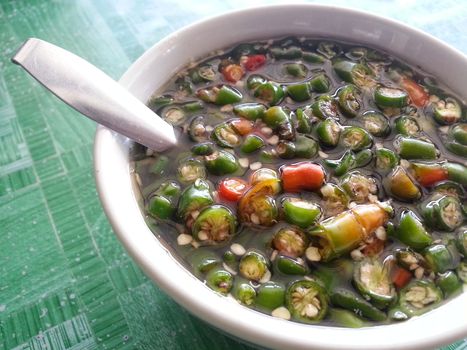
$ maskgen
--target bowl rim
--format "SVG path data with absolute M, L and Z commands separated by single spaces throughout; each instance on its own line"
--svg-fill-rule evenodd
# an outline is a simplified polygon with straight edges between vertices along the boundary
M 414 318 L 404 323 L 362 328 L 357 330 L 334 327 L 307 325 L 281 320 L 238 305 L 236 301 L 213 293 L 171 256 L 169 251 L 156 238 L 144 222 L 144 218 L 137 204 L 137 190 L 132 186 L 128 155 L 130 141 L 102 126 L 99 126 L 96 132 L 94 148 L 94 160 L 96 184 L 104 210 L 118 238 L 132 257 L 152 280 L 178 303 L 183 306 L 193 314 L 214 326 L 244 340 L 273 348 L 284 348 L 305 349 L 313 346 L 322 349 L 346 348 L 351 349 L 372 349 L 376 346 L 381 349 L 408 348 L 423 348 L 437 346 L 448 343 L 467 335 L 467 320 L 455 316 L 448 328 L 440 332 L 430 326 L 430 320 L 446 316 L 444 311 L 467 310 L 467 293 L 464 293 L 440 308 L 438 308 L 423 316 Z M 337 11 L 353 16 L 362 17 L 387 24 L 409 34 L 418 36 L 445 50 L 467 65 L 467 58 L 458 50 L 449 46 L 440 40 L 418 29 L 410 27 L 398 21 L 350 8 L 317 4 L 277 4 L 245 8 L 199 20 L 172 33 L 151 47 L 133 63 L 120 79 L 120 83 L 131 91 L 138 72 L 160 48 L 177 40 L 196 28 L 234 17 L 238 17 L 255 12 L 288 10 Z M 413 328 L 424 331 L 414 336 L 407 331 Z M 118 181 L 112 176 L 126 173 L 123 181 Z M 127 201 L 124 208 L 118 204 L 120 200 Z M 235 317 L 225 317 L 225 313 L 232 313 Z M 139 212 L 136 217 L 124 215 Z M 184 288 L 179 288 L 183 281 Z M 382 340 L 390 343 L 381 344 Z M 244 322 L 245 317 L 249 323 Z

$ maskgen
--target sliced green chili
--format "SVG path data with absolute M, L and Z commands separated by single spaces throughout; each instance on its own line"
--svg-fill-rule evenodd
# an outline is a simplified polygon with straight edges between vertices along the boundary
M 355 167 L 355 156 L 353 152 L 351 151 L 346 151 L 342 156 L 340 159 L 335 160 L 327 159 L 323 160 L 323 163 L 328 167 L 334 170 L 334 174 L 337 176 L 341 176 L 347 173 L 347 172 Z
M 342 189 L 346 192 L 350 199 L 358 203 L 362 203 L 367 202 L 370 195 L 376 194 L 378 189 L 374 178 L 370 176 L 366 176 L 356 171 L 346 175 L 342 180 L 341 185 Z
M 408 176 L 407 172 L 404 168 L 400 166 L 396 166 L 386 179 L 386 186 L 390 194 L 394 197 L 400 200 L 410 202 L 420 198 L 421 194 L 420 190 L 410 177 Z
M 233 173 L 237 171 L 239 167 L 236 157 L 232 154 L 228 152 L 223 150 L 219 150 L 211 154 L 212 155 L 205 156 L 205 164 L 207 169 L 211 174 L 220 176 Z
M 286 292 L 286 305 L 294 319 L 300 322 L 309 323 L 316 323 L 323 319 L 327 313 L 328 307 L 328 300 L 326 292 L 317 282 L 309 280 L 298 280 L 289 285 Z
M 237 255 L 236 255 L 230 250 L 228 250 L 223 254 L 222 259 L 225 264 L 231 268 L 236 270 L 238 266 L 238 262 Z
M 433 143 L 425 141 L 420 139 L 405 137 L 399 137 L 394 141 L 394 146 L 400 157 L 406 159 L 418 159 L 433 160 L 438 157 L 438 151 Z
M 303 255 L 308 245 L 308 240 L 305 234 L 300 229 L 292 227 L 284 227 L 279 230 L 274 236 L 272 242 L 272 246 L 282 254 L 288 256 L 293 257 L 297 257 Z
M 296 78 L 304 78 L 306 77 L 308 72 L 308 68 L 303 64 L 297 63 L 288 63 L 284 65 L 284 70 L 287 74 Z
M 313 157 L 317 154 L 318 150 L 318 146 L 317 142 L 313 139 L 309 137 L 300 135 L 298 135 L 297 137 L 296 135 L 295 146 L 295 157 L 300 158 L 304 158 L 309 159 Z
M 197 91 L 197 95 L 202 101 L 213 103 L 217 105 L 223 105 L 236 103 L 241 101 L 242 95 L 238 90 L 228 85 L 222 85 L 220 86 L 216 86 L 208 88 L 201 89 Z
M 271 105 L 277 105 L 284 97 L 285 93 L 283 88 L 279 84 L 272 82 L 266 82 L 261 84 L 255 89 L 254 96 L 266 102 Z
M 432 271 L 436 273 L 443 273 L 449 270 L 455 269 L 458 266 L 460 257 L 455 247 L 451 245 L 438 244 L 434 244 L 425 248 L 423 254 L 426 260 Z
M 399 163 L 399 159 L 398 155 L 393 152 L 392 150 L 384 148 L 382 148 L 375 151 L 375 165 L 376 169 L 386 172 L 391 170 L 395 168 Z
M 420 250 L 426 247 L 431 244 L 433 240 L 431 236 L 427 231 L 421 221 L 412 210 L 404 210 L 400 215 L 399 225 L 396 230 L 396 235 L 398 239 L 408 246 L 416 250 Z
M 299 108 L 295 111 L 296 125 L 295 124 L 296 131 L 302 133 L 307 134 L 311 132 L 312 130 L 312 121 L 311 123 L 310 116 L 306 113 L 309 109 L 306 107 L 302 108 Z
M 307 100 L 311 98 L 311 94 L 310 87 L 309 83 L 305 82 L 301 83 L 297 83 L 291 84 L 287 86 L 287 93 L 289 97 L 293 100 L 297 102 L 302 102 Z
M 163 96 L 154 97 L 149 100 L 148 105 L 152 110 L 156 111 L 160 108 L 173 103 L 174 102 L 174 98 L 170 95 L 161 95 Z
M 285 293 L 285 287 L 282 283 L 270 281 L 265 283 L 264 283 L 258 288 L 256 300 L 256 304 L 261 310 L 271 311 L 283 305 L 284 305 Z
M 414 280 L 400 291 L 399 306 L 402 312 L 411 317 L 420 315 L 430 310 L 442 301 L 442 292 L 432 282 L 424 280 Z
M 461 164 L 452 162 L 445 162 L 444 167 L 448 173 L 448 179 L 456 182 L 464 186 L 467 186 L 467 167 Z
M 310 80 L 309 83 L 311 87 L 312 91 L 319 93 L 325 93 L 329 91 L 330 87 L 330 83 L 329 79 L 325 73 L 319 73 Z
M 310 226 L 318 219 L 321 214 L 321 210 L 319 206 L 315 203 L 297 198 L 292 197 L 288 197 L 283 199 L 282 206 L 285 218 L 286 221 L 291 224 L 296 225 L 302 228 L 306 228 Z
M 195 220 L 192 229 L 192 233 L 194 238 L 204 243 L 211 244 L 224 241 L 228 239 L 235 234 L 237 223 L 236 218 L 228 208 L 220 205 L 212 205 L 202 210 Z
M 185 121 L 187 116 L 183 109 L 178 106 L 174 106 L 170 105 L 166 107 L 165 107 L 162 113 L 161 114 L 165 121 L 174 126 L 178 126 L 182 125 Z
M 461 198 L 465 197 L 466 193 L 464 189 L 459 183 L 450 180 L 447 180 L 439 182 L 433 187 L 433 193 L 436 193 L 442 195 L 448 195 L 456 197 Z
M 465 158 L 467 157 L 467 145 L 464 145 L 455 141 L 450 141 L 446 143 L 446 148 L 451 152 L 457 155 L 461 156 Z
M 192 146 L 191 151 L 194 155 L 203 156 L 212 154 L 215 150 L 215 147 L 213 143 L 211 142 L 202 142 Z
M 405 107 L 408 103 L 409 98 L 407 92 L 401 89 L 382 86 L 378 86 L 375 90 L 374 94 L 374 98 L 375 102 L 379 107 L 384 108 L 400 108 Z
M 385 266 L 377 260 L 371 259 L 366 259 L 356 265 L 354 273 L 354 277 L 353 281 L 357 289 L 363 297 L 370 301 L 375 306 L 379 308 L 384 308 L 391 304 L 396 298 L 396 291 L 391 281 L 389 272 L 387 267 Z
M 182 162 L 179 166 L 177 170 L 177 177 L 179 181 L 183 184 L 189 184 L 193 183 L 197 179 L 206 179 L 206 170 L 204 165 L 201 161 L 194 159 L 189 159 Z
M 329 318 L 338 325 L 343 327 L 352 328 L 361 328 L 366 325 L 364 320 L 363 320 L 354 313 L 348 310 L 333 308 L 329 309 Z
M 269 262 L 267 258 L 260 252 L 255 250 L 251 250 L 244 255 L 242 257 L 239 264 L 239 271 L 240 275 L 247 279 L 257 282 L 261 280 L 268 271 L 269 267 Z
M 456 241 L 457 247 L 460 253 L 465 257 L 467 257 L 467 228 L 465 227 L 464 227 L 457 231 L 457 237 Z
M 280 158 L 285 159 L 290 159 L 294 158 L 296 153 L 295 150 L 296 148 L 294 143 L 290 141 L 281 140 L 276 147 L 276 151 Z
M 317 118 L 321 119 L 332 118 L 336 118 L 338 114 L 337 113 L 337 105 L 335 101 L 331 96 L 327 95 L 320 95 L 316 100 L 311 106 L 313 113 Z
M 253 90 L 255 89 L 262 84 L 266 83 L 267 81 L 267 79 L 261 75 L 255 74 L 253 74 L 249 76 L 247 80 L 247 87 L 249 90 Z
M 334 147 L 338 144 L 342 128 L 337 121 L 331 118 L 329 118 L 323 121 L 322 121 L 317 125 L 316 130 L 317 135 L 319 140 L 322 145 L 329 147 Z
M 416 252 L 410 248 L 399 248 L 395 250 L 395 254 L 396 260 L 398 265 L 408 270 L 412 270 L 414 265 L 421 266 L 425 268 L 429 268 L 424 258 L 421 254 Z
M 241 144 L 242 140 L 240 136 L 229 123 L 224 122 L 216 126 L 211 134 L 212 138 L 216 141 L 219 146 L 224 147 L 233 148 L 238 146 Z
M 265 142 L 264 141 L 260 136 L 256 135 L 248 135 L 245 139 L 241 147 L 241 151 L 245 153 L 252 153 L 258 150 L 264 146 L 265 146 Z
M 295 135 L 293 126 L 291 120 L 289 111 L 279 106 L 273 106 L 268 109 L 265 113 L 263 117 L 263 122 L 277 132 L 278 136 L 282 139 L 288 140 L 292 140 Z
M 170 162 L 169 158 L 167 156 L 163 155 L 159 155 L 154 163 L 150 169 L 150 173 L 157 175 L 161 175 L 165 173 Z
M 446 298 L 453 294 L 457 293 L 462 288 L 462 284 L 459 279 L 457 275 L 452 271 L 448 271 L 446 272 L 438 275 L 436 278 L 435 282 L 437 286 L 441 289 L 445 297 Z
M 417 135 L 420 131 L 420 127 L 418 123 L 415 118 L 407 116 L 401 116 L 395 120 L 395 126 L 397 133 L 398 133 L 404 136 L 413 136 Z
M 466 123 L 463 123 L 455 125 L 450 129 L 449 133 L 452 138 L 457 142 L 463 145 L 467 145 L 467 125 Z
M 177 214 L 181 219 L 186 220 L 190 214 L 212 204 L 214 201 L 210 190 L 210 186 L 208 182 L 201 179 L 197 179 L 193 184 L 189 186 L 182 192 L 178 206 Z
M 383 321 L 387 318 L 386 314 L 361 297 L 355 293 L 347 289 L 342 288 L 338 288 L 332 292 L 330 299 L 332 304 L 346 309 L 351 311 L 358 315 L 359 315 L 374 321 Z
M 462 212 L 462 208 L 458 198 L 450 195 L 446 195 L 421 204 L 422 214 L 428 226 L 432 228 L 448 231 L 453 231 L 461 225 L 464 219 Z
M 238 116 L 253 121 L 262 118 L 266 109 L 267 109 L 265 105 L 257 103 L 244 103 L 246 104 L 235 105 L 233 109 L 234 113 Z
M 346 60 L 339 60 L 333 63 L 333 67 L 338 76 L 343 80 L 349 83 L 357 84 L 355 85 L 359 86 L 363 86 L 368 85 L 369 81 L 373 81 L 373 73 L 366 65 Z
M 208 132 L 206 131 L 206 127 L 205 118 L 202 116 L 196 116 L 198 117 L 194 117 L 190 123 L 189 130 L 188 132 L 190 137 L 192 141 L 199 142 L 206 141 L 208 138 Z
M 352 150 L 359 150 L 371 147 L 373 140 L 370 134 L 364 129 L 359 127 L 353 126 L 348 126 L 343 129 L 340 139 L 343 146 Z
M 459 278 L 463 283 L 467 283 L 467 261 L 461 261 L 458 266 L 456 270 L 456 272 Z
M 453 124 L 457 122 L 461 119 L 462 115 L 462 110 L 460 105 L 458 101 L 451 97 L 449 97 L 444 100 L 440 100 L 436 102 L 434 102 L 433 107 L 433 116 L 436 122 L 443 125 L 448 125 Z
M 358 113 L 362 106 L 362 102 L 361 93 L 359 89 L 354 85 L 346 85 L 338 90 L 337 94 L 338 96 L 338 100 L 339 106 L 344 114 L 345 114 L 349 117 L 355 117 L 357 113 Z
M 387 136 L 390 132 L 390 128 L 388 119 L 380 112 L 372 111 L 368 111 L 363 113 L 360 118 L 362 122 L 363 126 L 368 132 L 374 136 L 379 137 L 383 137 Z
M 325 62 L 326 60 L 326 58 L 321 55 L 318 54 L 313 52 L 303 52 L 303 56 L 302 57 L 304 61 L 309 63 L 320 64 Z
M 206 283 L 210 288 L 219 293 L 226 295 L 232 288 L 234 279 L 233 275 L 229 272 L 223 269 L 214 269 L 209 271 L 206 277 Z
M 180 186 L 177 182 L 172 181 L 168 181 L 161 184 L 158 188 L 153 194 L 149 196 L 148 205 L 147 209 L 150 215 L 156 218 L 163 220 L 167 219 L 172 218 L 176 210 L 176 204 L 180 195 L 181 191 Z
M 276 257 L 274 262 L 276 266 L 277 270 L 284 274 L 289 275 L 305 275 L 309 272 L 309 268 L 303 260 L 299 258 L 293 258 L 286 256 L 280 255 Z
M 239 278 L 235 278 L 235 280 L 232 291 L 232 295 L 239 301 L 244 305 L 248 306 L 252 306 L 255 302 L 256 296 L 256 290 L 250 285 L 248 281 L 243 280 Z

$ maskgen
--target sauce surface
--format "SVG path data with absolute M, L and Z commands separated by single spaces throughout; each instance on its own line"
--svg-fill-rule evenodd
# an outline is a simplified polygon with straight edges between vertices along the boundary
M 454 93 L 428 75 L 378 50 L 335 41 L 289 37 L 282 39 L 241 44 L 224 52 L 215 54 L 178 73 L 161 92 L 157 92 L 147 104 L 182 133 L 178 149 L 159 154 L 136 146 L 133 152 L 134 165 L 148 224 L 190 271 L 216 292 L 231 295 L 244 305 L 275 316 L 300 322 L 356 327 L 403 320 L 425 313 L 460 293 L 467 280 L 467 244 L 465 188 L 467 184 L 467 129 L 465 107 Z

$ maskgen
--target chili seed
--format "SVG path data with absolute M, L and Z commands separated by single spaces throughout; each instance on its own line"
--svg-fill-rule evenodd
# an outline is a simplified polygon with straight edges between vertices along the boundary
M 238 163 L 239 163 L 241 167 L 246 168 L 249 166 L 249 159 L 247 158 L 240 158 L 239 160 L 238 158 Z
M 387 236 L 385 228 L 382 226 L 380 226 L 375 232 L 376 237 L 381 240 L 384 241 L 387 239 Z
M 191 235 L 185 234 L 180 234 L 177 238 L 177 244 L 181 246 L 190 244 L 193 240 L 193 237 Z
M 260 162 L 255 162 L 250 164 L 250 169 L 253 170 L 257 170 L 261 168 L 262 167 L 262 163 Z
M 276 135 L 274 135 L 268 139 L 267 142 L 271 145 L 277 145 L 277 144 L 279 141 L 279 137 Z
M 208 239 L 209 238 L 207 233 L 204 231 L 199 231 L 198 236 L 198 237 L 200 241 L 204 241 Z
M 244 255 L 246 251 L 244 247 L 241 245 L 237 243 L 233 243 L 230 248 L 232 252 L 236 255 L 240 256 Z
M 311 246 L 312 247 L 308 247 L 305 252 L 307 258 L 311 261 L 319 261 L 321 260 L 321 256 L 319 252 L 318 248 Z
M 291 316 L 290 312 L 289 311 L 286 307 L 282 306 L 273 310 L 271 314 L 273 317 L 282 318 L 280 319 L 290 320 Z
M 267 127 L 262 127 L 261 130 L 261 134 L 262 132 L 265 136 L 269 136 L 272 135 L 273 131 L 271 128 Z

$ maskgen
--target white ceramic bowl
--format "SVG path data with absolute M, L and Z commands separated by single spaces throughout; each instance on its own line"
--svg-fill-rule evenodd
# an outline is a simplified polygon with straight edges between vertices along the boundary
M 143 269 L 168 295 L 195 315 L 215 326 L 235 336 L 260 345 L 272 348 L 303 349 L 386 349 L 433 348 L 467 336 L 467 292 L 443 306 L 424 315 L 402 323 L 358 329 L 350 329 L 309 325 L 277 319 L 249 309 L 228 298 L 217 295 L 196 278 L 171 256 L 146 225 L 137 202 L 129 166 L 128 152 L 130 141 L 103 127 L 98 128 L 95 143 L 95 168 L 98 190 L 106 213 L 117 235 L 129 253 Z M 383 49 L 410 63 L 419 65 L 427 72 L 439 77 L 456 92 L 465 92 L 467 77 L 467 59 L 464 55 L 429 35 L 394 21 L 352 10 L 333 7 L 301 4 L 263 7 L 238 11 L 201 21 L 177 31 L 155 45 L 139 58 L 122 77 L 119 82 L 144 102 L 173 75 L 192 59 L 199 58 L 213 50 L 227 48 L 236 43 L 257 39 L 273 38 L 288 35 L 337 38 Z

